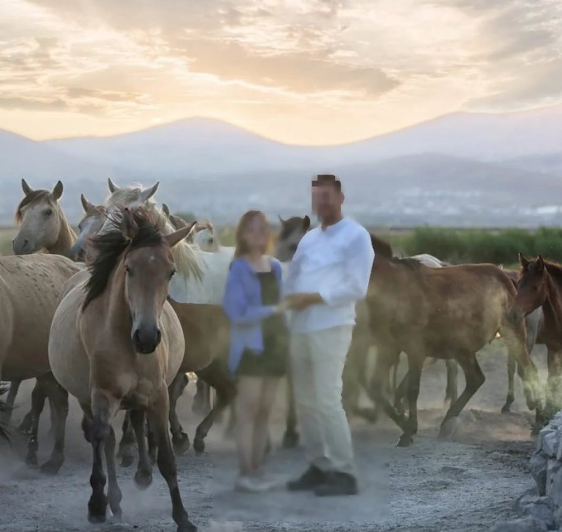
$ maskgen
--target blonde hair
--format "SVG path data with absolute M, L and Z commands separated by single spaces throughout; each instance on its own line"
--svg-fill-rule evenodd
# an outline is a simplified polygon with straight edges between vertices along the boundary
M 271 233 L 268 220 L 266 216 L 262 211 L 256 210 L 249 210 L 240 219 L 238 223 L 235 235 L 235 248 L 234 257 L 240 257 L 245 255 L 248 253 L 249 249 L 244 237 L 244 233 L 250 223 L 256 219 L 260 219 L 266 227 L 268 236 L 268 241 L 262 250 L 261 249 L 262 254 L 267 254 L 270 247 Z

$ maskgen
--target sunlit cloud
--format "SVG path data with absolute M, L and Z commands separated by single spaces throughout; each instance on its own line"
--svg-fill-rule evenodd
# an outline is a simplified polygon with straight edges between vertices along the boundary
M 562 103 L 562 8 L 558 1 L 412 0 L 197 0 L 140 0 L 132 3 L 107 0 L 4 0 L 0 8 L 0 126 L 35 138 L 118 133 L 191 116 L 208 116 L 230 121 L 281 141 L 311 144 L 345 142 L 391 131 L 447 113 L 465 110 L 498 112 Z

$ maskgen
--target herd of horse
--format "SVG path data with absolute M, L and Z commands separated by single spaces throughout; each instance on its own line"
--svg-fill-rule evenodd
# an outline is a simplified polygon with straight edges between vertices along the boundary
M 4 435 L 21 380 L 36 379 L 31 398 L 31 409 L 18 429 L 29 434 L 26 463 L 37 465 L 39 418 L 48 399 L 54 443 L 50 459 L 40 469 L 55 475 L 63 464 L 69 393 L 76 398 L 83 412 L 82 429 L 93 453 L 88 519 L 93 522 L 104 522 L 108 505 L 113 515 L 121 515 L 121 497 L 116 474 L 116 438 L 112 423 L 119 409 L 126 412 L 118 455 L 126 467 L 138 459 L 135 483 L 144 490 L 152 482 L 152 466 L 155 462 L 168 485 L 178 532 L 196 531 L 183 505 L 178 485 L 175 455 L 184 453 L 191 445 L 175 410 L 190 375 L 197 374 L 197 405 L 210 404 L 192 442 L 197 453 L 205 449 L 205 438 L 217 417 L 232 403 L 237 387 L 229 376 L 225 360 L 229 342 L 229 323 L 220 307 L 233 247 L 222 246 L 210 222 L 186 222 L 153 200 L 159 183 L 149 188 L 135 186 L 119 187 L 108 179 L 109 197 L 99 206 L 81 197 L 84 216 L 75 232 L 60 208 L 64 185 L 59 181 L 52 191 L 34 190 L 22 179 L 23 198 L 16 210 L 18 232 L 13 242 L 14 256 L 0 256 L 0 381 L 11 381 L 6 403 L 0 403 Z M 462 410 L 486 379 L 475 354 L 500 335 L 508 350 L 508 392 L 502 412 L 508 411 L 514 399 L 514 376 L 516 369 L 521 379 L 528 408 L 535 411 L 538 428 L 560 404 L 562 366 L 562 267 L 541 257 L 530 259 L 520 256 L 521 270 L 516 273 L 491 264 L 449 265 L 429 255 L 397 258 L 389 244 L 372 234 L 375 256 L 367 297 L 357 305 L 357 321 L 344 373 L 343 403 L 349 415 L 357 413 L 374 418 L 383 410 L 402 430 L 398 446 L 411 446 L 418 428 L 417 403 L 425 359 L 443 359 L 447 366 L 446 413 L 440 428 L 440 437 L 450 437 Z M 275 244 L 275 256 L 282 262 L 284 274 L 301 238 L 312 228 L 308 216 L 281 220 Z M 539 341 L 548 349 L 548 381 L 543 388 L 530 352 Z M 290 392 L 284 446 L 295 445 L 298 440 L 296 412 Z M 362 388 L 376 405 L 369 413 L 359 408 L 358 395 Z M 407 356 L 408 373 L 398 384 L 397 369 L 402 352 Z M 367 371 L 368 352 L 373 346 L 377 352 L 375 371 Z M 465 390 L 457 394 L 457 375 L 459 365 L 465 376 Z M 210 388 L 217 392 L 211 407 Z

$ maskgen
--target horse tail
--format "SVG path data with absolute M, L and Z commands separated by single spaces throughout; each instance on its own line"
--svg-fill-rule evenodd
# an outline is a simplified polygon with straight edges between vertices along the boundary
M 0 400 L 0 440 L 4 440 L 10 443 L 10 434 L 8 428 L 3 419 L 6 415 L 11 409 L 7 406 L 5 402 Z M 4 394 L 9 388 L 3 385 L 0 389 L 0 396 Z

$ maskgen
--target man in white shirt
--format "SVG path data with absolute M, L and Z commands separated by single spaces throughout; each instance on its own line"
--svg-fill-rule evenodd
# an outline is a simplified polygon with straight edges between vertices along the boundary
M 366 296 L 374 258 L 370 235 L 360 224 L 342 215 L 343 194 L 340 181 L 332 175 L 320 175 L 313 184 L 313 207 L 322 225 L 307 233 L 301 240 L 291 263 L 285 288 L 287 296 L 286 304 L 292 310 L 291 327 L 291 374 L 298 414 L 311 467 L 298 479 L 288 483 L 288 489 L 293 491 L 312 490 L 319 496 L 338 495 L 352 495 L 358 492 L 350 429 L 342 404 L 342 375 L 355 321 L 355 303 Z

